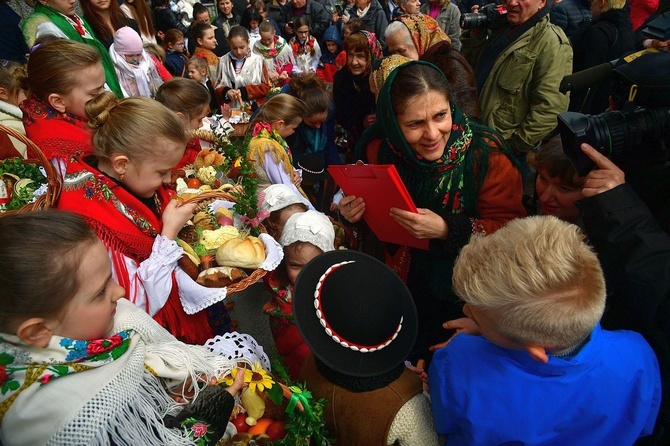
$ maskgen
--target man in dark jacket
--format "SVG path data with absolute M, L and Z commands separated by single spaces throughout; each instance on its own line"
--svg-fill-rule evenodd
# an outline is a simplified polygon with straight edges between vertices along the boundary
M 572 39 L 576 31 L 590 22 L 591 18 L 590 0 L 563 0 L 559 2 L 554 2 L 550 12 L 550 21 L 564 30 L 567 37 Z
M 384 50 L 386 49 L 385 32 L 388 25 L 387 16 L 378 0 L 355 0 L 355 6 L 351 11 L 351 18 L 360 18 L 363 22 L 365 29 L 370 32 L 375 33 L 376 37 L 381 44 Z
M 314 0 L 293 0 L 286 5 L 280 15 L 280 19 L 277 22 L 282 32 L 282 36 L 288 41 L 294 36 L 295 32 L 293 25 L 294 21 L 298 18 L 304 16 L 308 17 L 309 23 L 310 35 L 314 36 L 321 46 L 323 41 L 322 39 L 325 31 L 330 24 L 332 19 L 331 15 L 322 4 Z
M 591 5 L 591 10 L 593 17 L 593 22 L 578 31 L 572 39 L 573 53 L 573 72 L 577 72 L 621 57 L 635 49 L 635 38 L 628 12 L 625 9 L 625 0 L 592 0 Z M 609 106 L 609 96 L 613 85 L 611 81 L 601 83 L 586 90 L 572 92 L 569 110 L 581 112 L 587 114 L 598 114 L 604 112 Z
M 653 348 L 657 356 L 661 370 L 663 393 L 661 408 L 652 440 L 640 444 L 670 444 L 670 238 L 661 228 L 649 210 L 628 184 L 624 183 L 624 173 L 611 161 L 585 144 L 584 152 L 595 162 L 597 167 L 585 177 L 583 194 L 588 197 L 575 203 L 581 213 L 590 244 L 594 247 L 601 262 L 607 283 L 608 294 L 606 310 L 602 320 L 602 327 L 610 330 L 625 329 L 640 332 Z

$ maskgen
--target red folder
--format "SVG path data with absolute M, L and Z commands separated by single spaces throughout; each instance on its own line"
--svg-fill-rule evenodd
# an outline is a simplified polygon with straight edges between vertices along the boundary
M 328 171 L 346 195 L 353 195 L 364 199 L 367 208 L 362 217 L 378 239 L 387 242 L 428 250 L 429 240 L 416 238 L 389 216 L 390 208 L 394 207 L 417 213 L 417 209 L 394 165 L 374 165 L 366 164 L 350 165 L 332 165 L 328 167 Z

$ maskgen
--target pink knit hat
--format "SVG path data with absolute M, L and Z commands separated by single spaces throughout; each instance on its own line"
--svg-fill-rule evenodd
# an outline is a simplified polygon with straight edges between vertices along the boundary
M 140 36 L 136 31 L 131 28 L 126 26 L 117 30 L 114 35 L 114 48 L 117 53 L 123 55 L 128 55 L 141 54 L 143 50 L 143 44 Z

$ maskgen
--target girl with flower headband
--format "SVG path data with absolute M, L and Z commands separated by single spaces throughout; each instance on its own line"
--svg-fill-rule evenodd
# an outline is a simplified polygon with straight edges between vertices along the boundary
M 322 54 L 316 38 L 310 35 L 309 22 L 308 17 L 301 17 L 295 20 L 294 26 L 296 35 L 289 42 L 292 48 L 293 54 L 296 61 L 293 67 L 293 74 L 306 73 L 311 72 L 315 74 Z
M 274 96 L 265 103 L 250 125 L 252 137 L 249 143 L 249 149 L 248 156 L 255 161 L 257 176 L 259 181 L 258 190 L 263 190 L 272 184 L 284 184 L 292 189 L 294 193 L 306 197 L 300 188 L 301 178 L 294 168 L 291 150 L 286 142 L 285 138 L 293 134 L 300 123 L 305 113 L 304 103 L 293 96 L 284 93 Z
M 287 81 L 291 74 L 295 61 L 293 55 L 292 49 L 281 36 L 277 36 L 273 25 L 269 21 L 265 21 L 260 24 L 260 39 L 253 46 L 253 52 L 259 55 L 263 58 L 270 80 L 274 85 L 281 86 Z
M 335 233 L 330 218 L 319 212 L 312 209 L 305 212 L 299 212 L 290 216 L 283 227 L 279 241 L 284 250 L 284 259 L 278 268 L 264 277 L 264 282 L 267 288 L 273 296 L 273 300 L 264 306 L 264 310 L 269 316 L 270 327 L 278 352 L 282 356 L 292 378 L 296 380 L 304 362 L 309 353 L 309 349 L 300 335 L 293 319 L 292 298 L 293 288 L 298 275 L 304 266 L 312 259 L 325 252 L 334 250 Z M 302 203 L 296 197 L 284 193 L 274 207 L 281 206 L 285 203 Z
M 343 43 L 347 61 L 346 66 L 335 74 L 333 85 L 333 98 L 336 109 L 336 120 L 347 132 L 349 146 L 352 150 L 364 130 L 376 121 L 375 112 L 375 97 L 370 88 L 369 80 L 372 62 L 382 56 L 382 48 L 375 35 L 362 29 L 353 33 L 345 39 Z
M 187 138 L 183 124 L 177 115 L 155 100 L 140 97 L 117 100 L 106 91 L 92 99 L 86 106 L 90 126 L 94 128 L 93 142 L 95 154 L 74 158 L 68 167 L 57 208 L 81 214 L 102 240 L 110 256 L 115 279 L 124 287 L 126 298 L 149 314 L 176 337 L 186 342 L 202 344 L 214 334 L 212 327 L 217 321 L 205 309 L 218 304 L 212 311 L 217 311 L 225 297 L 225 289 L 205 288 L 196 283 L 176 263 L 184 252 L 176 243 L 177 234 L 194 213 L 195 203 L 181 205 L 170 199 L 163 184 L 171 181 L 171 171 L 184 155 Z
M 136 445 L 140 444 L 215 445 L 223 434 L 234 405 L 234 397 L 243 385 L 245 375 L 236 368 L 238 361 L 250 364 L 257 354 L 250 339 L 244 339 L 246 358 L 218 355 L 203 347 L 179 342 L 139 308 L 124 298 L 128 294 L 114 279 L 107 249 L 83 218 L 70 213 L 50 210 L 41 212 L 10 215 L 0 217 L 0 243 L 4 247 L 0 263 L 0 357 L 0 442 L 6 446 L 36 444 Z M 229 387 L 211 386 L 233 374 L 237 370 L 235 381 L 228 379 Z M 240 350 L 240 345 L 224 345 L 219 342 L 215 349 L 230 348 Z

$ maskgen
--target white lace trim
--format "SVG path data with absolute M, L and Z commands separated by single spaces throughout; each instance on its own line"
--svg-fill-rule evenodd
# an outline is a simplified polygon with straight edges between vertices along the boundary
M 269 235 L 264 233 L 259 234 L 259 239 L 263 242 L 265 247 L 266 257 L 265 261 L 261 264 L 260 268 L 266 271 L 273 271 L 280 264 L 282 260 L 284 255 L 283 250 L 280 244 L 273 238 Z
M 271 371 L 271 365 L 269 360 L 263 349 L 251 335 L 233 332 L 222 335 L 218 335 L 213 338 L 208 340 L 204 345 L 211 351 L 229 360 L 237 360 L 240 358 L 245 358 L 251 361 L 259 361 L 266 370 Z

